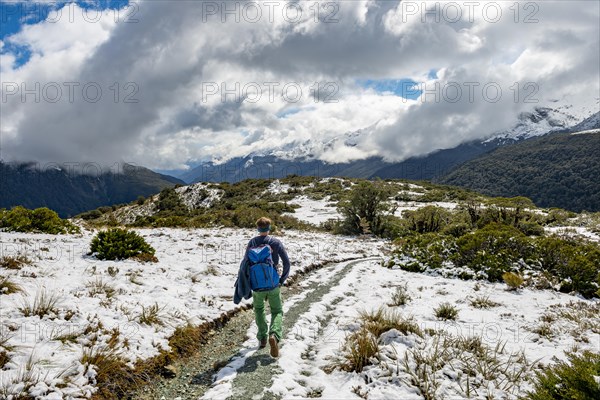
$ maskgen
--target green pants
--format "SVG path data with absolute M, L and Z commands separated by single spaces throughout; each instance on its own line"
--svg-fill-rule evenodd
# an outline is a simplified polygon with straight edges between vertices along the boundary
M 281 296 L 280 291 L 280 286 L 272 290 L 261 292 L 253 291 L 253 307 L 255 315 L 255 319 L 258 329 L 257 339 L 260 340 L 266 338 L 270 335 L 274 335 L 279 342 L 282 337 L 282 327 L 283 313 Z M 265 310 L 265 300 L 268 300 L 271 311 L 271 316 L 270 327 L 267 327 L 267 324 Z

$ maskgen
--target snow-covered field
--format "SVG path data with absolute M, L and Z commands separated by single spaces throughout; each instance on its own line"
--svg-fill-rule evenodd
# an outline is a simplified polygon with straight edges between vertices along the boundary
M 503 372 L 497 372 L 498 380 L 478 374 L 471 376 L 469 384 L 463 359 L 453 358 L 451 350 L 440 356 L 441 368 L 432 373 L 435 399 L 468 399 L 465 388 L 469 385 L 470 398 L 485 399 L 490 398 L 515 399 L 531 387 L 532 368 L 528 365 L 546 365 L 553 362 L 553 357 L 564 359 L 564 351 L 574 348 L 600 350 L 600 326 L 599 303 L 551 291 L 525 290 L 508 292 L 505 285 L 435 277 L 393 269 L 381 268 L 379 259 L 356 263 L 335 286 L 300 317 L 294 326 L 286 327 L 287 331 L 271 386 L 264 389 L 288 399 L 313 397 L 317 394 L 326 399 L 423 399 L 412 379 L 416 369 L 414 353 L 435 358 L 436 341 L 443 336 L 402 334 L 395 329 L 381 335 L 379 353 L 361 374 L 330 368 L 343 362 L 343 344 L 348 336 L 359 329 L 360 313 L 384 307 L 414 320 L 423 331 L 444 332 L 454 338 L 478 338 L 501 363 L 505 362 L 509 373 L 524 368 L 524 374 L 514 386 L 507 385 Z M 256 351 L 255 328 L 251 327 L 248 333 L 249 339 L 238 357 L 220 371 L 212 388 L 203 399 L 226 398 L 236 391 L 236 372 Z M 315 286 L 340 273 L 348 262 L 321 271 L 302 283 L 306 289 L 304 293 L 286 301 L 284 308 L 286 312 L 304 298 L 313 296 Z M 434 314 L 434 308 L 444 302 L 449 302 L 459 308 L 456 321 L 439 321 Z M 567 311 L 573 316 L 574 304 L 596 311 L 578 322 L 568 319 L 560 311 Z M 394 292 L 405 285 L 411 300 L 404 306 L 390 306 Z M 477 298 L 486 298 L 497 305 L 487 309 L 476 308 L 470 303 Z M 551 330 L 547 334 L 539 328 L 551 322 Z
M 308 196 L 303 195 L 296 197 L 287 203 L 300 206 L 294 210 L 294 213 L 285 213 L 284 215 L 292 216 L 301 221 L 307 222 L 311 224 L 318 225 L 331 219 L 340 219 L 342 218 L 341 214 L 337 211 L 337 206 L 331 205 L 332 201 L 327 197 L 323 199 L 317 200 L 309 198 Z
M 88 397 L 94 389 L 94 372 L 85 368 L 80 361 L 83 351 L 93 346 L 100 347 L 108 341 L 116 328 L 119 340 L 131 362 L 156 355 L 161 347 L 167 350 L 169 338 L 177 326 L 210 320 L 235 307 L 232 301 L 233 289 L 239 264 L 248 239 L 254 234 L 253 230 L 231 229 L 138 229 L 139 233 L 156 249 L 157 263 L 141 263 L 137 261 L 101 261 L 87 255 L 94 232 L 86 231 L 80 235 L 59 235 L 0 233 L 1 256 L 26 255 L 32 262 L 18 270 L 1 271 L 21 288 L 21 293 L 0 294 L 0 351 L 7 348 L 10 360 L 0 373 L 0 390 L 10 388 L 17 391 L 28 361 L 33 365 L 33 372 L 41 380 L 32 394 L 49 399 Z M 323 234 L 288 231 L 281 237 L 287 247 L 292 263 L 292 273 L 313 263 L 357 257 L 372 253 L 383 241 L 373 243 Z M 20 309 L 42 294 L 56 298 L 55 310 L 44 316 L 26 316 Z M 157 321 L 151 324 L 140 322 L 154 306 L 158 308 Z
M 600 350 L 600 302 L 546 290 L 507 291 L 505 285 L 461 280 L 384 268 L 380 264 L 390 249 L 389 242 L 377 239 L 360 239 L 286 230 L 281 236 L 292 259 L 292 274 L 306 266 L 328 260 L 362 259 L 353 265 L 345 262 L 333 264 L 303 278 L 301 293 L 283 302 L 287 311 L 309 298 L 311 307 L 302 311 L 292 326 L 288 326 L 272 384 L 264 389 L 288 398 L 304 398 L 320 393 L 323 398 L 422 399 L 414 382 L 415 354 L 428 356 L 441 336 L 431 333 L 445 331 L 454 338 L 476 337 L 491 350 L 503 345 L 497 359 L 515 366 L 549 364 L 572 348 Z M 24 376 L 31 371 L 39 382 L 31 393 L 41 399 L 88 398 L 95 389 L 95 370 L 80 363 L 84 352 L 100 348 L 116 336 L 129 362 L 150 357 L 168 347 L 168 339 L 178 326 L 211 320 L 234 308 L 232 297 L 238 266 L 248 239 L 255 231 L 229 228 L 209 229 L 165 229 L 137 229 L 155 250 L 159 263 L 143 263 L 136 261 L 101 261 L 87 255 L 94 231 L 85 230 L 81 235 L 57 235 L 0 232 L 1 256 L 25 255 L 31 262 L 18 269 L 2 270 L 2 274 L 20 287 L 22 292 L 0 295 L 0 353 L 7 351 L 10 360 L 0 372 L 0 391 L 18 391 Z M 425 335 L 404 335 L 392 329 L 379 338 L 379 354 L 360 374 L 331 368 L 343 362 L 343 345 L 347 337 L 360 328 L 360 313 L 372 311 L 380 307 L 396 311 L 417 323 Z M 433 371 L 437 398 L 466 398 L 464 361 L 447 354 L 448 359 L 438 371 Z M 236 372 L 256 350 L 255 329 L 253 325 L 239 357 L 217 373 L 215 385 L 205 398 L 225 398 L 234 391 Z M 513 398 L 532 386 L 523 376 L 517 386 L 502 387 L 498 380 L 470 377 L 471 398 Z M 315 223 L 331 213 L 326 200 L 304 200 L 316 203 L 302 203 L 297 217 Z M 24 309 L 42 294 L 56 299 L 56 303 L 45 316 L 25 315 Z M 438 321 L 433 309 L 447 301 L 458 308 L 458 319 L 448 322 Z M 410 299 L 405 306 L 391 306 L 393 293 L 405 286 Z M 472 301 L 486 299 L 496 304 L 488 309 L 475 308 Z M 310 298 L 323 285 L 328 288 L 318 296 Z M 581 229 L 573 232 L 590 236 L 591 232 Z M 156 318 L 150 322 L 143 318 L 150 313 Z M 527 366 L 527 375 L 534 369 Z

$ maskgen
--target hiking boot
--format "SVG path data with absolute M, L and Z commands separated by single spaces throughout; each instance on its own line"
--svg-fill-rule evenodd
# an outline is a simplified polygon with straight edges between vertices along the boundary
M 279 356 L 278 340 L 277 339 L 274 335 L 271 335 L 269 338 L 270 351 L 270 355 L 275 358 Z
M 267 343 L 267 338 L 264 338 L 260 340 L 259 349 L 262 349 L 266 347 Z

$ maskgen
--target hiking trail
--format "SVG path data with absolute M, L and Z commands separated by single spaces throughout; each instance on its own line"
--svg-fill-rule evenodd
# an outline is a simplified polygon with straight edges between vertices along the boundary
M 174 364 L 177 371 L 176 377 L 169 379 L 159 378 L 155 383 L 136 394 L 136 398 L 147 400 L 154 399 L 176 400 L 201 399 L 215 399 L 242 400 L 255 398 L 268 399 L 278 399 L 282 397 L 271 389 L 285 384 L 285 379 L 277 384 L 277 378 L 285 372 L 281 365 L 286 363 L 286 354 L 291 351 L 302 351 L 301 357 L 306 364 L 294 379 L 296 383 L 305 386 L 315 368 L 313 364 L 318 347 L 319 341 L 326 341 L 332 338 L 333 328 L 330 322 L 335 313 L 335 305 L 344 299 L 339 296 L 339 290 L 331 294 L 333 288 L 338 286 L 353 268 L 379 258 L 365 258 L 357 260 L 336 263 L 307 274 L 297 285 L 282 288 L 284 312 L 284 338 L 280 344 L 280 358 L 274 359 L 269 354 L 269 346 L 259 350 L 256 335 L 253 310 L 245 310 L 233 318 L 206 343 L 195 355 Z M 270 321 L 270 311 L 267 302 L 266 311 Z M 345 282 L 350 291 L 353 282 Z M 352 297 L 351 291 L 344 294 Z M 323 301 L 326 296 L 332 298 Z M 314 394 L 318 395 L 318 386 Z

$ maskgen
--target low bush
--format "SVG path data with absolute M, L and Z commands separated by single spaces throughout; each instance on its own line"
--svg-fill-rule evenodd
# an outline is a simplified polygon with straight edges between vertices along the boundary
M 574 238 L 554 236 L 527 236 L 520 230 L 512 226 L 499 223 L 491 223 L 483 227 L 468 232 L 457 238 L 453 235 L 448 235 L 446 230 L 421 234 L 411 233 L 395 240 L 396 250 L 402 260 L 396 263 L 403 269 L 414 272 L 455 266 L 462 271 L 459 276 L 466 279 L 475 277 L 484 278 L 493 282 L 504 282 L 503 274 L 525 269 L 536 272 L 537 279 L 532 279 L 529 283 L 543 288 L 559 287 L 562 292 L 577 292 L 587 298 L 600 296 L 600 247 L 595 243 Z
M 8 211 L 5 210 L 0 213 L 0 227 L 9 231 L 24 232 L 35 232 L 53 234 L 57 234 L 80 233 L 80 228 L 69 221 L 61 219 L 56 212 L 44 207 L 31 210 L 21 206 L 17 206 Z
M 539 259 L 542 269 L 558 277 L 561 281 L 561 291 L 566 292 L 576 291 L 587 297 L 591 297 L 595 295 L 600 285 L 600 248 L 595 244 L 578 241 L 574 239 L 562 238 L 555 236 L 541 238 L 536 242 Z
M 465 266 L 476 271 L 482 271 L 487 275 L 487 279 L 493 282 L 501 281 L 502 273 L 509 271 L 520 259 L 529 260 L 534 254 L 534 249 L 528 237 L 514 227 L 495 223 L 491 223 L 473 233 L 465 234 L 457 240 L 457 248 L 450 258 L 456 266 L 461 267 Z
M 415 259 L 424 264 L 426 264 L 433 268 L 440 268 L 444 262 L 448 260 L 454 251 L 455 246 L 455 239 L 450 236 L 446 236 L 434 233 L 426 233 L 424 234 L 412 234 L 396 241 L 399 246 L 400 251 L 404 254 Z M 400 267 L 406 270 L 413 270 L 410 272 L 420 272 L 415 270 L 408 263 Z
M 589 351 L 585 351 L 581 354 L 567 353 L 568 362 L 560 361 L 541 372 L 536 373 L 536 380 L 533 391 L 527 393 L 527 398 L 531 400 L 575 400 L 600 399 L 600 385 L 598 382 L 598 376 L 600 376 L 600 354 Z
M 145 239 L 135 232 L 119 228 L 113 228 L 108 230 L 99 232 L 92 240 L 91 245 L 91 253 L 95 255 L 98 259 L 105 260 L 119 260 L 142 255 L 143 254 L 154 255 L 155 249 L 148 244 Z
M 448 224 L 451 218 L 451 213 L 443 208 L 429 205 L 412 211 L 406 211 L 403 213 L 403 217 L 406 221 L 410 230 L 419 233 L 425 233 L 438 232 Z

